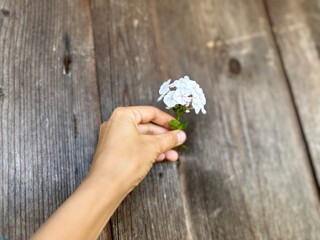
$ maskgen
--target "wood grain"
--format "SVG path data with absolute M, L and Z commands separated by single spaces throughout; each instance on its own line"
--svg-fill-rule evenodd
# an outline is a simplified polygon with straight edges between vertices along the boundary
M 97 140 L 98 129 L 101 122 L 101 118 L 95 69 L 92 32 L 90 16 L 90 9 L 87 1 L 80 0 L 74 1 L 8 1 L 0 0 L 0 7 L 0 109 L 0 147 L 1 151 L 0 210 L 0 238 L 13 239 L 28 239 L 32 234 L 78 186 L 88 171 Z
M 97 140 L 99 123 L 108 118 L 115 107 L 126 105 L 154 105 L 164 108 L 160 103 L 156 103 L 158 86 L 165 80 L 188 75 L 199 82 L 207 96 L 207 115 L 189 115 L 188 145 L 190 149 L 182 155 L 180 165 L 165 163 L 156 165 L 139 187 L 126 198 L 105 228 L 99 239 L 311 239 L 317 239 L 320 233 L 319 201 L 310 165 L 310 155 L 319 175 L 319 134 L 317 122 L 319 115 L 319 27 L 319 0 L 299 1 L 267 1 L 241 0 L 192 0 L 178 1 L 134 0 L 18 1 L 0 0 L 0 238 L 13 239 L 27 239 L 76 188 L 88 171 Z M 301 131 L 295 107 L 297 108 L 306 142 Z
M 158 50 L 156 33 L 154 32 L 153 11 L 148 1 L 124 1 L 120 0 L 113 1 L 95 0 L 91 2 L 96 57 L 97 75 L 100 88 L 101 104 L 103 119 L 108 119 L 113 109 L 118 106 L 131 105 L 154 105 L 157 98 L 158 87 L 166 77 L 161 60 L 161 49 Z M 112 230 L 114 239 L 160 239 L 165 240 L 186 239 L 186 224 L 176 164 L 164 163 L 155 166 L 146 178 L 124 201 L 111 219 Z
M 290 0 L 281 1 L 267 0 L 267 5 L 270 15 L 275 36 L 280 49 L 286 73 L 292 89 L 295 101 L 301 121 L 302 126 L 307 142 L 312 160 L 318 179 L 318 188 L 320 185 L 320 128 L 319 124 L 320 120 L 320 44 L 320 0 L 296 1 L 288 1 Z
M 197 80 L 204 89 L 208 101 L 207 106 L 208 114 L 204 116 L 190 115 L 191 123 L 189 134 L 189 144 L 191 148 L 181 159 L 180 178 L 187 205 L 188 224 L 191 228 L 192 239 L 317 239 L 319 235 L 319 218 L 318 199 L 315 193 L 307 155 L 287 83 L 279 60 L 262 1 L 245 0 L 235 1 L 206 0 L 200 1 L 164 1 L 154 1 L 159 19 L 159 37 L 170 77 L 177 78 L 186 74 Z

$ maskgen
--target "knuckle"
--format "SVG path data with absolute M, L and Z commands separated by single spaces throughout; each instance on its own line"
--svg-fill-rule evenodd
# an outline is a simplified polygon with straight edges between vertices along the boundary
M 118 107 L 113 111 L 112 116 L 121 116 L 122 115 L 126 112 L 126 108 L 124 107 Z
M 154 141 L 154 145 L 156 148 L 155 147 L 156 151 L 156 154 L 157 156 L 161 154 L 164 150 L 164 147 L 161 141 L 157 139 L 155 140 Z
M 135 107 L 131 109 L 133 110 L 132 111 L 136 120 L 139 122 L 141 121 L 142 117 L 143 113 L 142 115 L 142 111 L 141 107 Z
M 108 125 L 108 121 L 104 121 L 101 125 L 100 127 L 104 128 L 105 127 Z
M 153 153 L 157 156 L 161 154 L 163 152 L 161 152 L 163 147 L 162 146 L 160 139 L 159 140 L 156 136 L 155 138 L 152 138 L 148 139 L 148 142 L 146 142 L 146 146 L 148 146 L 148 149 L 151 149 Z
M 172 134 L 168 134 L 164 137 L 156 137 L 152 139 L 151 144 L 153 148 L 156 153 L 157 157 L 158 156 L 162 153 L 176 146 L 177 144 L 177 140 L 175 134 L 171 133 Z
M 177 142 L 177 139 L 176 134 L 170 133 L 172 134 L 169 134 L 168 138 L 168 142 L 170 146 L 175 146 Z
M 152 161 L 152 165 L 154 163 L 159 156 L 164 152 L 163 148 L 164 149 L 163 145 L 160 140 L 162 139 L 160 139 L 154 136 L 155 137 L 148 137 L 144 138 L 144 141 L 140 144 L 143 144 L 146 156 L 149 156 Z
M 109 121 L 107 121 L 103 122 L 100 126 L 100 132 L 107 128 L 109 124 Z

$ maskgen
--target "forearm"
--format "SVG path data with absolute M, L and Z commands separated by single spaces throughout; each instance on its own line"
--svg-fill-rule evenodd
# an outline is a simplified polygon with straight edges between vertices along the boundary
M 76 191 L 69 197 L 49 219 L 36 233 L 32 238 L 34 240 L 42 239 L 41 240 L 57 239 L 61 240 L 68 239 L 75 239 L 79 240 L 84 239 L 96 239 L 116 209 L 127 194 L 129 192 L 119 183 L 111 180 L 101 179 L 91 176 L 86 178 Z

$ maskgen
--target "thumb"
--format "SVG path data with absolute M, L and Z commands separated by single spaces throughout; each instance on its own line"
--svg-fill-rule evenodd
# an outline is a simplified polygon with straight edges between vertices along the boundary
M 155 137 L 159 147 L 161 148 L 157 150 L 161 153 L 165 152 L 185 142 L 186 138 L 186 134 L 184 131 L 178 130 L 174 130 L 176 131 L 170 131 L 166 133 L 158 135 L 154 135 L 153 137 Z

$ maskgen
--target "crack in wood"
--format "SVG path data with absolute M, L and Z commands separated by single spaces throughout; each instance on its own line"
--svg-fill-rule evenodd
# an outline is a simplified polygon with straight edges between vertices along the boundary
M 0 89 L 0 99 L 4 98 L 5 95 L 4 94 L 3 88 L 1 86 Z
M 306 156 L 308 163 L 308 167 L 309 167 L 312 180 L 312 184 L 314 189 L 317 196 L 317 199 L 320 200 L 320 185 L 318 182 L 317 178 L 316 169 L 314 165 L 309 144 L 307 140 L 306 133 L 305 133 L 302 121 L 297 104 L 295 98 L 288 74 L 286 69 L 285 66 L 281 50 L 277 37 L 275 34 L 274 28 L 274 24 L 271 17 L 268 5 L 267 0 L 262 0 L 265 10 L 268 22 L 269 22 L 269 26 L 271 26 L 271 36 L 274 42 L 276 51 L 279 59 L 280 64 L 288 89 L 289 93 L 296 117 L 301 136 L 305 148 Z
M 215 40 L 211 40 L 206 43 L 206 46 L 209 48 L 217 48 L 222 47 L 226 45 L 232 45 L 237 44 L 248 41 L 253 39 L 265 37 L 266 36 L 266 32 L 262 31 L 257 31 L 259 32 L 254 32 L 249 34 L 245 34 L 245 35 L 233 38 L 224 39 L 218 38 Z
M 74 132 L 74 138 L 77 139 L 78 137 L 78 125 L 76 116 L 74 113 L 73 118 Z
M 304 23 L 302 22 L 298 22 L 296 23 L 288 26 L 280 27 L 273 26 L 271 27 L 272 31 L 272 32 L 282 34 L 290 32 L 293 32 L 298 31 L 302 29 L 306 29 L 306 27 Z
M 193 240 L 193 231 L 191 214 L 190 209 L 186 195 L 187 187 L 187 183 L 185 174 L 181 173 L 185 171 L 184 166 L 184 164 L 181 168 L 177 166 L 177 169 L 179 180 L 181 191 L 182 194 L 181 195 L 183 208 L 185 219 L 186 234 L 187 240 Z M 180 167 L 180 162 L 179 165 Z

